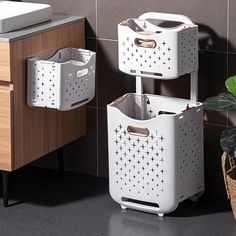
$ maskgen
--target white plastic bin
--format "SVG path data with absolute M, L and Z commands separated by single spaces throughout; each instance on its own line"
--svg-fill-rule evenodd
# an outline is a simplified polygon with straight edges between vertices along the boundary
M 127 74 L 136 75 L 148 78 L 163 79 L 175 79 L 184 74 L 193 72 L 198 70 L 198 26 L 192 23 L 192 22 L 188 17 L 180 15 L 161 13 L 156 13 L 150 12 L 142 15 L 138 18 L 133 18 L 123 21 L 118 25 L 119 59 L 119 69 Z M 167 28 L 157 26 L 149 22 L 147 19 L 155 19 L 169 21 L 176 21 L 182 23 L 175 27 Z
M 73 48 L 65 48 L 60 50 L 52 57 L 46 60 L 41 60 L 38 58 L 32 58 L 28 60 L 28 75 L 27 102 L 29 106 L 36 107 L 42 107 L 53 108 L 64 111 L 73 109 L 81 106 L 87 103 L 93 99 L 95 92 L 95 62 L 96 54 L 89 50 Z
M 113 199 L 117 202 L 124 208 L 129 208 L 154 213 L 162 214 L 173 211 L 178 205 L 182 201 L 204 191 L 203 137 L 203 107 L 201 103 L 197 102 L 192 102 L 188 100 L 154 95 L 148 95 L 126 94 L 107 106 L 108 120 L 109 164 L 109 179 L 110 193 Z

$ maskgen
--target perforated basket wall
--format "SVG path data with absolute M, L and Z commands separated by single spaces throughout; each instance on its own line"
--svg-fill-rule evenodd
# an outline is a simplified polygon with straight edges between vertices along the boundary
M 151 95 L 146 95 L 140 96 L 133 94 L 126 94 L 121 98 L 114 102 L 108 105 L 108 129 L 109 151 L 109 169 L 110 193 L 113 199 L 123 206 L 149 212 L 164 213 L 174 210 L 180 202 L 204 190 L 203 153 L 203 111 L 202 104 L 198 103 L 193 103 L 188 100 Z M 191 109 L 184 111 L 188 104 Z M 155 204 L 155 207 L 150 207 L 149 203 Z M 139 131 L 142 135 L 136 135 Z
M 41 60 L 37 58 L 32 58 L 28 60 L 28 75 L 27 102 L 29 106 L 53 108 L 60 110 L 71 110 L 87 103 L 93 99 L 95 92 L 95 53 L 88 50 L 72 48 L 66 48 L 60 50 L 52 57 L 47 60 Z
M 164 28 L 153 25 L 146 20 L 132 19 L 124 21 L 118 25 L 119 64 L 119 69 L 127 74 L 140 75 L 144 77 L 159 79 L 174 79 L 184 74 L 193 72 L 198 70 L 198 29 L 197 25 L 192 25 L 182 24 L 174 28 Z

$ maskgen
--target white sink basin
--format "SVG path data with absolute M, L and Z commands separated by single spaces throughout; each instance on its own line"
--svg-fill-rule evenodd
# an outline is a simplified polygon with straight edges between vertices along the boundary
M 50 5 L 44 4 L 32 3 L 24 2 L 2 1 L 0 1 L 0 33 L 4 33 L 26 27 L 32 25 L 40 23 L 51 19 L 52 15 L 52 10 Z

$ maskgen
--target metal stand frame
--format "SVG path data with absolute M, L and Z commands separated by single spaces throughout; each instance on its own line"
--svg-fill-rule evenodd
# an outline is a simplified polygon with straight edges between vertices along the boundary
M 197 102 L 198 100 L 198 71 L 196 71 L 191 73 L 190 74 L 190 100 L 194 102 Z M 143 84 L 142 77 L 140 76 L 136 76 L 136 94 L 138 95 L 142 95 L 143 93 Z

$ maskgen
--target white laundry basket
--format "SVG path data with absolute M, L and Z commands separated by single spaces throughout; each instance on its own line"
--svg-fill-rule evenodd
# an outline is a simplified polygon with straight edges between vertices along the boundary
M 142 74 L 143 77 L 165 79 L 174 79 L 184 74 L 198 70 L 198 29 L 197 25 L 193 24 L 190 19 L 185 16 L 159 13 L 146 13 L 136 19 L 134 18 L 123 21 L 118 26 L 119 58 L 119 69 L 124 72 L 129 74 L 138 75 Z M 177 21 L 182 23 L 174 28 L 166 28 L 154 25 L 146 19 L 156 19 L 170 21 Z
M 65 48 L 60 50 L 52 57 L 46 60 L 41 60 L 38 58 L 32 58 L 28 60 L 28 76 L 27 101 L 28 105 L 34 107 L 42 107 L 53 108 L 64 111 L 73 109 L 81 106 L 87 103 L 93 99 L 95 92 L 95 60 L 96 54 L 89 50 L 73 48 Z
M 147 95 L 127 94 L 108 105 L 108 118 L 109 164 L 110 192 L 113 199 L 118 202 L 121 206 L 149 212 L 162 214 L 173 211 L 177 207 L 180 202 L 197 194 L 203 192 L 204 188 L 203 151 L 203 146 L 202 142 L 203 138 L 203 108 L 201 103 L 191 102 L 187 100 L 154 95 Z
M 129 19 L 118 25 L 119 65 L 120 70 L 131 75 L 136 75 L 136 93 L 126 94 L 107 106 L 108 120 L 109 177 L 109 183 L 110 193 L 113 199 L 120 204 L 122 208 L 129 208 L 146 212 L 155 213 L 161 216 L 176 209 L 179 203 L 188 198 L 195 200 L 204 192 L 203 127 L 203 105 L 197 101 L 198 85 L 198 27 L 186 16 L 171 14 L 150 12 L 142 15 L 137 19 Z M 143 94 L 142 77 L 157 79 L 177 79 L 179 76 L 190 73 L 190 100 L 147 94 Z M 164 28 L 153 25 L 146 19 L 152 19 L 181 22 L 179 26 L 172 28 Z

